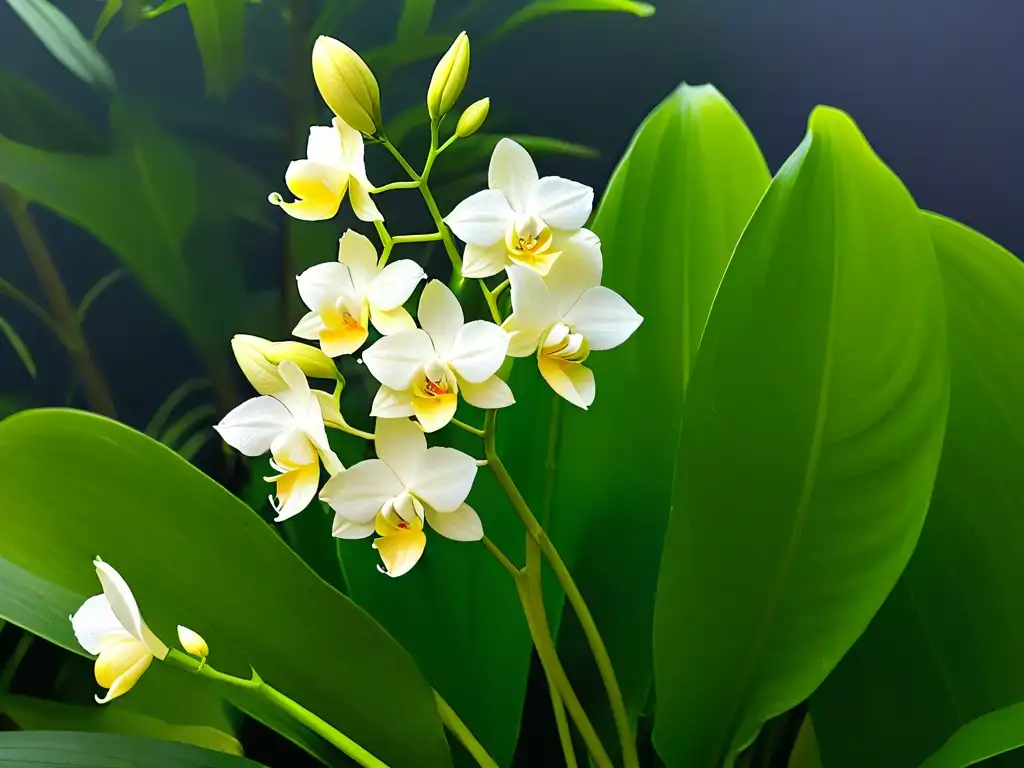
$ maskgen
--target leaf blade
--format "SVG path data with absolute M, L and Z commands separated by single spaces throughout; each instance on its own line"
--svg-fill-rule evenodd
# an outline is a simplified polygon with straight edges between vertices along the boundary
M 245 758 L 220 753 L 192 746 L 143 738 L 105 734 L 49 731 L 0 732 L 0 762 L 11 768 L 111 768 L 133 764 L 144 764 L 152 768 L 259 768 L 259 764 Z
M 206 89 L 208 94 L 222 99 L 226 99 L 242 75 L 244 31 L 246 0 L 186 0 L 187 7 L 203 63 Z

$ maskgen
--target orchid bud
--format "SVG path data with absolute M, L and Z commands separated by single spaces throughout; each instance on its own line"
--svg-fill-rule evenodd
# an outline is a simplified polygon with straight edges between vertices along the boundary
M 431 118 L 436 119 L 448 112 L 459 98 L 467 80 L 470 62 L 470 46 L 467 34 L 463 31 L 436 65 L 428 90 L 427 99 L 428 112 Z
M 314 45 L 312 57 L 312 67 L 314 79 L 324 101 L 339 118 L 354 129 L 366 135 L 376 135 L 382 126 L 379 86 L 373 74 L 364 61 L 350 48 L 338 40 L 325 36 L 320 36 Z
M 455 133 L 461 138 L 465 138 L 476 132 L 482 125 L 488 115 L 490 102 L 488 97 L 475 102 L 465 109 L 458 121 Z
M 332 360 L 316 347 L 292 341 L 273 342 L 255 336 L 245 335 L 236 335 L 231 342 L 232 350 L 243 373 L 255 389 L 262 394 L 273 394 L 286 388 L 276 367 L 286 359 L 296 364 L 306 376 L 313 378 L 337 379 L 339 374 Z
M 204 638 L 189 628 L 179 625 L 177 629 L 179 641 L 183 649 L 190 655 L 204 659 L 209 655 L 209 648 Z

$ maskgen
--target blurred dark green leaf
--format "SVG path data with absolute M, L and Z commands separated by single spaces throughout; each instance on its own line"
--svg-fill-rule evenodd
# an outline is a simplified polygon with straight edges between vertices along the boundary
M 926 225 L 905 187 L 874 153 L 852 120 L 837 110 L 818 107 L 810 117 L 808 136 L 777 174 L 740 239 L 714 302 L 686 392 L 672 505 L 659 576 L 654 625 L 654 661 L 657 707 L 653 742 L 668 765 L 732 765 L 737 754 L 752 742 L 765 722 L 802 702 L 817 688 L 867 626 L 907 565 L 923 524 L 940 455 L 948 405 L 948 365 L 941 279 Z M 658 403 L 645 418 L 659 418 L 664 406 Z
M 247 759 L 187 745 L 138 737 L 106 734 L 48 731 L 0 732 L 0 763 L 7 768 L 122 768 L 129 765 L 150 768 L 260 768 L 259 764 Z
M 96 154 L 108 151 L 107 142 L 97 131 L 77 114 L 54 101 L 53 97 L 30 81 L 12 74 L 0 73 L 0 135 L 19 143 L 50 151 L 81 154 Z
M 116 88 L 115 76 L 104 58 L 66 15 L 47 0 L 7 0 L 9 5 L 53 56 L 71 72 L 86 83 L 113 92 Z
M 647 699 L 652 673 L 651 632 L 660 548 L 668 518 L 683 395 L 712 301 L 739 235 L 770 181 L 769 171 L 752 135 L 730 103 L 714 87 L 682 85 L 658 106 L 641 125 L 613 175 L 592 225 L 602 240 L 605 265 L 603 283 L 623 295 L 645 319 L 638 331 L 622 347 L 588 357 L 597 378 L 597 400 L 586 413 L 564 403 L 551 534 L 574 573 L 605 639 L 634 724 Z M 575 623 L 567 620 L 560 647 L 591 711 L 600 713 L 606 744 L 615 743 L 606 696 Z
M 985 714 L 1024 701 L 1024 539 L 1020 534 L 1024 521 L 1024 474 L 1020 470 L 1024 442 L 1024 267 L 1014 255 L 970 228 L 933 214 L 926 215 L 944 281 L 951 368 L 951 400 L 942 458 L 926 523 L 914 555 L 895 590 L 868 629 L 811 702 L 824 762 L 831 768 L 897 768 L 920 764 L 959 729 Z
M 187 0 L 186 3 L 203 64 L 207 94 L 223 99 L 228 96 L 242 75 L 246 0 Z
M 11 324 L 1 316 L 0 319 L 0 331 L 19 358 L 29 374 L 34 380 L 37 375 L 37 368 L 35 362 L 27 345 Z
M 185 4 L 187 0 L 165 0 L 157 6 L 144 8 L 142 14 L 143 18 L 148 20 L 156 18 L 180 6 Z
M 964 725 L 939 750 L 922 764 L 921 768 L 964 768 L 981 763 L 990 758 L 1013 751 L 1024 746 L 1024 703 L 1019 703 L 982 716 Z
M 413 661 L 371 618 L 313 574 L 250 509 L 164 446 L 118 423 L 78 411 L 44 410 L 18 414 L 0 423 L 0 452 L 8 458 L 9 481 L 0 490 L 0 505 L 5 511 L 4 536 L 0 543 L 0 556 L 37 577 L 58 585 L 77 599 L 60 608 L 65 617 L 97 589 L 91 561 L 98 553 L 118 568 L 133 588 L 149 624 L 157 635 L 172 640 L 179 622 L 200 632 L 210 644 L 217 667 L 244 676 L 252 664 L 269 683 L 340 727 L 351 737 L 393 766 L 449 766 L 450 759 L 432 693 Z M 75 648 L 69 621 L 62 624 L 27 628 L 65 646 Z
M 401 42 L 411 40 L 426 34 L 429 27 L 434 10 L 435 0 L 404 0 L 401 14 L 398 21 L 396 39 Z
M 640 17 L 648 17 L 654 14 L 655 10 L 654 6 L 648 3 L 631 0 L 535 0 L 513 14 L 488 37 L 494 39 L 505 35 L 524 24 L 557 13 L 583 11 L 623 12 Z

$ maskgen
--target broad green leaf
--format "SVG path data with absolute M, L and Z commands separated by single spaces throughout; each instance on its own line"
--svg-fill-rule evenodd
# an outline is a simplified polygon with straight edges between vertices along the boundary
M 558 13 L 580 11 L 624 12 L 640 17 L 648 17 L 654 14 L 656 8 L 649 3 L 632 0 L 535 0 L 512 15 L 490 35 L 491 39 L 503 36 L 522 25 L 541 18 Z
M 199 631 L 211 645 L 213 663 L 223 671 L 244 675 L 252 665 L 265 680 L 336 726 L 392 766 L 448 766 L 450 759 L 431 691 L 409 656 L 367 615 L 313 574 L 250 509 L 165 447 L 118 423 L 79 411 L 43 410 L 18 414 L 0 423 L 0 449 L 10 476 L 0 489 L 0 507 L 6 511 L 0 557 L 83 598 L 97 591 L 90 559 L 99 554 L 121 571 L 134 590 L 150 627 L 166 641 L 172 641 L 179 623 Z M 44 636 L 67 647 L 75 647 L 69 621 Z
M 1024 702 L 988 713 L 970 722 L 961 728 L 933 755 L 922 764 L 921 768 L 964 768 L 981 763 L 990 758 L 1024 747 Z
M 74 112 L 59 103 L 49 94 L 27 79 L 8 73 L 0 73 L 0 136 L 41 149 L 67 153 L 90 154 L 102 153 L 109 149 L 104 138 L 87 122 Z
M 112 92 L 116 89 L 115 77 L 107 62 L 65 14 L 47 0 L 7 0 L 9 5 L 53 56 L 76 76 L 88 84 L 100 87 Z
M 246 0 L 187 0 L 187 6 L 195 37 L 203 62 L 207 94 L 223 99 L 228 96 L 242 75 L 244 30 Z
M 404 0 L 402 11 L 398 21 L 396 36 L 397 41 L 404 41 L 416 38 L 427 33 L 434 12 L 435 0 Z
M 148 715 L 130 711 L 126 708 L 102 707 L 94 703 L 85 705 L 68 704 L 25 696 L 7 696 L 0 699 L 0 711 L 14 722 L 20 729 L 34 731 L 44 730 L 85 731 L 101 733 L 114 733 L 184 743 L 234 755 L 242 755 L 242 748 L 237 739 L 222 731 L 207 726 L 195 725 L 174 725 Z
M 151 768 L 259 768 L 259 764 L 247 759 L 187 745 L 138 737 L 103 734 L 53 731 L 0 732 L 0 763 L 6 768 L 123 768 L 130 765 Z
M 815 731 L 811 718 L 807 715 L 801 727 L 791 753 L 787 768 L 823 768 Z
M 944 448 L 927 521 L 909 567 L 870 627 L 811 701 L 824 763 L 831 768 L 900 768 L 921 763 L 958 730 L 976 718 L 1024 700 L 1024 540 L 1019 533 L 1024 522 L 1024 475 L 1019 471 L 1024 452 L 1024 294 L 1024 266 L 1013 254 L 971 229 L 947 219 L 926 214 L 944 282 L 951 367 L 951 401 Z
M 561 402 L 563 424 L 557 462 L 557 482 L 552 514 L 552 535 L 574 573 L 607 643 L 629 712 L 635 720 L 645 704 L 652 676 L 651 631 L 660 547 L 668 519 L 683 394 L 714 295 L 739 236 L 771 179 L 753 136 L 729 102 L 714 87 L 683 85 L 666 98 L 644 121 L 611 178 L 592 225 L 604 244 L 604 284 L 626 297 L 645 319 L 633 337 L 617 349 L 592 354 L 587 363 L 595 372 L 598 392 L 594 405 L 586 413 Z M 561 647 L 577 683 L 587 689 L 592 712 L 607 712 L 606 695 L 589 660 L 589 651 L 572 622 L 566 622 Z M 616 743 L 608 719 L 606 744 Z
M 19 358 L 29 374 L 34 380 L 37 375 L 37 370 L 36 365 L 29 349 L 21 337 L 10 323 L 2 317 L 0 317 L 0 332 L 5 338 Z
M 924 221 L 905 187 L 877 157 L 851 119 L 837 110 L 818 107 L 810 117 L 808 136 L 778 173 L 740 238 L 714 302 L 686 392 L 670 519 L 662 556 L 654 618 L 654 662 L 657 708 L 653 742 L 668 765 L 731 765 L 767 721 L 807 699 L 869 624 L 908 562 L 924 521 L 942 446 L 949 392 L 944 310 L 939 270 Z M 664 405 L 658 403 L 646 417 L 659 419 Z

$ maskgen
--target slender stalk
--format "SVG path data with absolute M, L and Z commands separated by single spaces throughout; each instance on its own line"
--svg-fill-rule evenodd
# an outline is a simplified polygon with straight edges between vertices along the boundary
M 25 630 L 0 673 L 0 696 L 6 695 L 10 690 L 17 672 L 35 641 L 35 635 Z
M 414 180 L 410 181 L 399 181 L 388 183 L 370 190 L 371 194 L 378 194 L 389 191 L 401 189 L 411 189 L 419 187 L 419 182 Z
M 618 682 L 604 642 L 583 597 L 564 562 L 526 502 L 497 454 L 495 429 L 496 423 L 496 411 L 490 410 L 486 412 L 485 423 L 484 449 L 489 467 L 519 516 L 531 537 L 536 541 L 558 580 L 579 620 L 598 668 L 609 699 L 619 738 L 625 768 L 638 768 L 639 762 L 634 738 Z
M 484 536 L 481 541 L 491 554 L 514 579 L 519 577 L 520 571 L 511 561 L 488 537 Z
M 62 344 L 67 345 L 61 328 L 45 309 L 9 282 L 0 278 L 0 293 L 8 296 L 21 304 L 38 319 L 45 324 Z
M 482 438 L 485 434 L 484 430 L 471 426 L 453 418 L 450 423 L 454 426 L 474 435 Z
M 501 293 L 511 285 L 508 279 L 506 279 L 495 288 L 494 290 L 490 292 L 493 298 L 497 300 Z
M 364 768 L 388 768 L 387 764 L 383 762 L 318 716 L 267 684 L 254 671 L 252 679 L 247 680 L 220 672 L 201 662 L 172 648 L 165 660 L 173 665 L 197 674 L 202 677 L 252 691 L 259 695 L 308 728 L 322 737 Z
M 399 235 L 392 237 L 393 243 L 414 243 L 436 241 L 441 240 L 442 236 L 440 232 L 432 233 Z
M 494 295 L 487 287 L 484 281 L 481 279 L 479 283 L 493 320 L 496 324 L 500 325 L 503 321 L 495 300 Z
M 459 740 L 475 760 L 481 768 L 498 768 L 498 764 L 487 752 L 447 702 L 435 690 L 435 697 L 440 715 L 445 725 Z
M 14 189 L 0 185 L 0 195 L 21 239 L 30 261 L 48 301 L 53 319 L 60 331 L 59 336 L 65 344 L 78 372 L 89 406 L 93 411 L 111 417 L 115 416 L 116 410 L 108 385 L 94 361 L 83 333 L 77 310 L 70 298 L 45 242 L 34 220 L 28 210 L 28 204 Z

